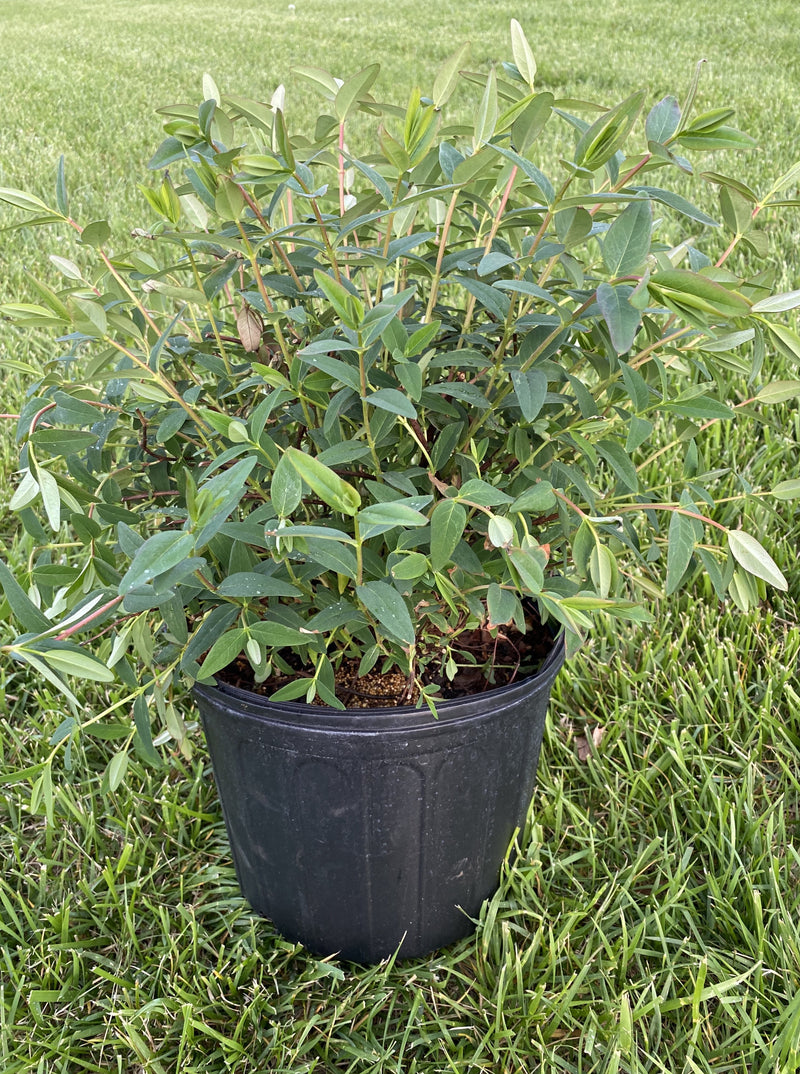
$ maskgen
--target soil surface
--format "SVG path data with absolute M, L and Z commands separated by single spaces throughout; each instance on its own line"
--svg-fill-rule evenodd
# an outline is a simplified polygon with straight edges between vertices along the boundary
M 440 689 L 435 698 L 449 699 L 472 695 L 506 685 L 535 673 L 551 650 L 553 637 L 549 629 L 542 626 L 535 613 L 529 616 L 529 629 L 524 635 L 511 627 L 503 627 L 493 632 L 481 628 L 459 635 L 459 648 L 463 656 L 457 659 L 460 667 L 452 680 L 446 675 L 442 660 L 430 660 L 422 677 L 423 685 L 436 684 Z M 395 707 L 418 703 L 419 688 L 395 667 L 383 672 L 380 663 L 363 677 L 358 676 L 359 660 L 344 658 L 335 668 L 336 695 L 347 708 Z M 280 653 L 286 663 L 296 669 L 291 675 L 276 671 L 263 682 L 256 683 L 249 663 L 243 655 L 216 675 L 219 680 L 245 690 L 267 696 L 299 677 L 310 678 L 312 674 L 295 653 L 285 650 Z M 318 696 L 313 704 L 325 705 Z

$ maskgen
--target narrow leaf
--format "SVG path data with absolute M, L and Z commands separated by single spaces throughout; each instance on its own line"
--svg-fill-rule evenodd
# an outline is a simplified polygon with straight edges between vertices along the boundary
M 360 100 L 368 91 L 379 74 L 380 64 L 374 63 L 364 68 L 345 81 L 337 91 L 334 104 L 337 117 L 343 123 L 353 109 L 358 106 Z
M 688 567 L 695 548 L 695 533 L 692 520 L 675 510 L 671 517 L 668 534 L 666 589 L 666 594 L 670 595 L 676 591 Z
M 753 304 L 751 308 L 753 312 L 757 313 L 776 312 L 781 312 L 794 309 L 800 306 L 800 290 L 795 290 L 790 292 L 772 295 Z
M 26 594 L 4 562 L 0 559 L 0 587 L 3 591 L 13 614 L 25 631 L 36 634 L 48 631 L 54 625 L 36 606 Z
M 372 581 L 356 587 L 358 597 L 379 625 L 380 629 L 406 646 L 412 645 L 415 640 L 415 631 L 407 605 L 401 595 L 388 582 Z
M 612 286 L 604 281 L 597 287 L 597 302 L 609 331 L 614 348 L 620 355 L 628 352 L 632 347 L 641 322 L 641 311 L 635 308 L 629 300 L 634 289 L 624 285 Z
M 145 584 L 174 567 L 190 556 L 194 548 L 195 539 L 193 534 L 181 531 L 165 531 L 157 533 L 144 542 L 137 552 L 130 567 L 120 583 L 118 591 L 122 596 L 132 589 Z
M 372 405 L 389 412 L 411 419 L 417 419 L 417 412 L 413 404 L 403 393 L 396 389 L 386 388 L 377 391 L 365 397 L 365 401 Z
M 267 597 L 294 597 L 300 595 L 300 591 L 291 583 L 263 574 L 255 572 L 236 572 L 225 578 L 218 587 L 217 592 L 223 596 L 257 599 Z
M 772 495 L 781 500 L 792 500 L 800 498 L 800 479 L 792 479 L 781 482 L 772 489 Z
M 352 516 L 359 510 L 361 501 L 358 491 L 351 485 L 346 482 L 334 471 L 314 457 L 310 456 L 296 448 L 290 447 L 285 453 L 294 469 L 303 480 L 321 499 L 335 510 Z
M 441 570 L 450 562 L 452 555 L 462 536 L 467 520 L 467 511 L 457 500 L 447 499 L 437 504 L 431 518 L 431 563 L 435 570 Z
M 766 581 L 784 592 L 788 589 L 788 582 L 769 554 L 755 537 L 741 530 L 729 530 L 728 535 L 729 548 L 736 561 L 749 573 Z
M 515 63 L 520 73 L 531 89 L 533 89 L 536 70 L 536 64 L 534 56 L 520 23 L 516 19 L 512 19 L 510 24 L 512 55 Z
M 455 90 L 459 76 L 459 72 L 469 50 L 469 44 L 465 43 L 443 63 L 435 78 L 432 91 L 432 98 L 435 106 L 438 110 L 445 104 Z
M 248 632 L 244 629 L 238 628 L 226 632 L 215 642 L 202 664 L 200 670 L 201 678 L 209 678 L 230 664 L 244 649 L 248 638 Z
M 800 397 L 800 381 L 781 380 L 772 382 L 764 386 L 755 397 L 756 401 L 772 404 L 784 402 L 795 398 Z
M 491 68 L 487 80 L 486 87 L 475 118 L 474 129 L 474 146 L 477 150 L 482 144 L 489 141 L 494 134 L 498 116 L 497 80 L 495 69 Z
M 45 651 L 40 654 L 49 666 L 58 672 L 83 679 L 108 683 L 114 680 L 114 673 L 103 663 L 97 659 L 83 652 L 75 652 L 71 650 L 53 649 Z
M 644 201 L 631 203 L 612 223 L 602 243 L 602 252 L 603 260 L 610 275 L 614 277 L 630 275 L 641 270 L 650 251 L 652 216 L 650 202 Z

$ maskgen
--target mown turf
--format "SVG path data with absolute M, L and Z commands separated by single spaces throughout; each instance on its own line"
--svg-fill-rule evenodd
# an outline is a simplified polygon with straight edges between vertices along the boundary
M 160 770 L 134 763 L 121 790 L 103 794 L 104 771 L 116 747 L 101 724 L 54 767 L 55 787 L 32 804 L 26 768 L 41 760 L 63 715 L 63 701 L 23 672 L 3 667 L 0 754 L 0 1067 L 9 1074 L 291 1072 L 396 1074 L 574 1072 L 791 1074 L 800 1068 L 800 719 L 797 552 L 800 529 L 793 504 L 780 504 L 780 528 L 767 501 L 740 500 L 743 489 L 797 474 L 800 425 L 795 405 L 765 411 L 760 423 L 721 423 L 701 441 L 706 467 L 733 463 L 719 517 L 744 509 L 747 529 L 761 536 L 791 581 L 788 595 L 771 594 L 749 615 L 718 605 L 706 583 L 658 607 L 654 628 L 599 631 L 556 682 L 531 822 L 473 938 L 422 961 L 364 969 L 316 958 L 282 940 L 239 899 L 203 740 L 194 730 L 189 758 L 165 746 Z M 537 52 L 543 86 L 613 102 L 644 81 L 653 98 L 687 88 L 696 59 L 708 57 L 699 107 L 730 103 L 764 147 L 741 158 L 757 187 L 799 158 L 800 99 L 796 44 L 800 21 L 795 4 L 748 5 L 677 0 L 667 5 L 567 0 L 550 9 L 540 4 L 324 2 L 211 4 L 0 0 L 0 49 L 5 99 L 0 131 L 0 183 L 48 194 L 63 151 L 75 212 L 83 219 L 109 217 L 118 235 L 150 218 L 135 187 L 160 133 L 154 106 L 196 96 L 205 69 L 226 89 L 266 98 L 295 64 L 314 62 L 342 75 L 379 58 L 382 89 L 429 84 L 432 71 L 466 37 L 476 70 L 505 54 L 508 18 L 520 18 Z M 0 301 L 24 295 L 27 277 L 59 244 L 17 232 L 0 236 Z M 800 286 L 795 254 L 800 212 L 771 228 L 772 256 L 787 288 Z M 0 359 L 47 360 L 50 342 L 0 325 Z M 674 444 L 642 472 L 649 486 L 668 484 L 683 466 L 683 446 Z M 0 440 L 1 500 L 7 502 L 15 455 L 7 435 Z M 0 410 L 14 411 L 23 389 L 18 374 L 5 375 Z M 120 698 L 95 687 L 80 694 L 89 715 Z M 29 554 L 5 511 L 2 526 L 12 560 Z M 314 102 L 299 86 L 293 111 L 302 126 Z M 777 376 L 798 377 L 771 355 Z

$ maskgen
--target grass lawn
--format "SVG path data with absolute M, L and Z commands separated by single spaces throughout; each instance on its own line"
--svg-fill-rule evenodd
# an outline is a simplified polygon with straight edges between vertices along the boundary
M 800 1070 L 800 639 L 797 622 L 800 528 L 794 503 L 779 504 L 786 536 L 775 542 L 772 509 L 756 500 L 745 507 L 746 529 L 762 539 L 791 583 L 748 614 L 717 602 L 705 582 L 659 606 L 653 627 L 600 627 L 556 682 L 530 822 L 474 937 L 421 961 L 363 969 L 314 957 L 283 940 L 240 899 L 201 732 L 180 753 L 165 734 L 161 767 L 147 767 L 132 757 L 126 783 L 107 794 L 106 768 L 131 718 L 126 705 L 54 764 L 54 783 L 31 793 L 36 766 L 64 715 L 62 698 L 25 671 L 0 662 L 0 1063 L 4 1073 L 231 1074 L 530 1074 L 534 1072 L 791 1074 Z M 759 7 L 730 0 L 535 4 L 510 2 L 408 3 L 244 0 L 235 6 L 182 0 L 0 0 L 0 47 L 4 100 L 0 130 L 0 184 L 51 196 L 58 157 L 64 153 L 73 214 L 83 221 L 108 218 L 118 242 L 152 216 L 136 186 L 161 135 L 156 106 L 198 98 L 203 71 L 210 71 L 222 89 L 267 100 L 294 64 L 315 63 L 343 76 L 379 58 L 383 65 L 378 88 L 428 86 L 435 68 L 464 38 L 472 41 L 471 66 L 479 71 L 507 53 L 508 21 L 519 17 L 536 51 L 543 89 L 613 103 L 644 83 L 653 102 L 668 92 L 686 93 L 697 59 L 708 59 L 697 107 L 736 106 L 738 124 L 761 142 L 737 167 L 757 190 L 800 159 L 800 8 L 786 0 Z M 698 442 L 710 470 L 721 456 L 736 461 L 725 495 L 798 475 L 800 424 L 796 402 L 765 410 L 763 423 L 719 423 Z M 64 236 L 0 231 L 0 301 L 23 301 L 30 291 L 26 273 L 47 274 L 47 253 L 76 254 Z M 12 362 L 44 363 L 50 342 L 0 323 L 0 411 L 13 413 L 23 400 L 24 378 Z M 7 427 L 0 437 L 0 546 L 18 563 L 32 550 L 8 511 L 16 455 Z M 785 289 L 799 288 L 800 207 L 770 231 L 770 256 Z M 124 694 L 91 684 L 79 693 L 88 714 L 119 702 Z M 316 104 L 301 86 L 290 88 L 288 109 L 302 121 Z M 645 466 L 643 478 L 657 485 L 659 468 L 682 465 L 674 448 Z M 770 371 L 784 379 L 800 379 L 784 359 L 769 355 Z M 0 608 L 0 646 L 14 635 Z

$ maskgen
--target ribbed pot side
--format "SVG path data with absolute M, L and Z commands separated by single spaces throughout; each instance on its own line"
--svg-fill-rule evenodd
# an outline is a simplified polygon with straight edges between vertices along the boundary
M 206 734 L 236 870 L 244 896 L 255 911 L 271 920 L 283 935 L 322 955 L 334 954 L 353 962 L 374 963 L 398 950 L 401 958 L 419 957 L 470 934 L 482 904 L 497 888 L 500 867 L 516 829 L 523 827 L 532 796 L 550 689 L 564 658 L 564 639 L 560 635 L 538 674 L 513 685 L 438 704 L 438 719 L 425 708 L 337 710 L 294 703 L 273 703 L 258 695 L 227 686 L 194 688 Z

